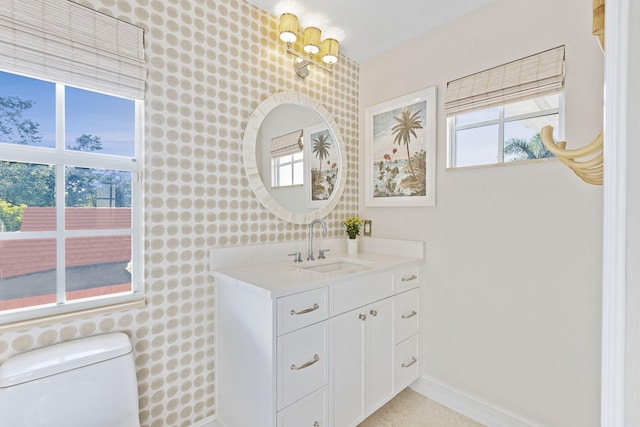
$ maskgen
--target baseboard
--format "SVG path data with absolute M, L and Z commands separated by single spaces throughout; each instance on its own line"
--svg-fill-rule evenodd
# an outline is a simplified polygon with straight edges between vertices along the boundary
M 543 425 L 526 419 L 498 406 L 464 394 L 448 386 L 423 376 L 409 387 L 415 391 L 453 410 L 489 427 L 544 427 Z

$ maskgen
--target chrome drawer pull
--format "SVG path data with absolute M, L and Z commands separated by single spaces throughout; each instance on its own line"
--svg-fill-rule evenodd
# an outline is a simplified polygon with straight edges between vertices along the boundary
M 309 308 L 299 311 L 291 310 L 290 313 L 291 316 L 296 315 L 300 315 L 309 313 L 318 309 L 319 309 L 319 305 L 318 304 L 314 304 L 311 308 Z
M 415 310 L 411 310 L 413 311 L 409 314 L 404 314 L 400 317 L 403 319 L 408 319 L 413 317 L 417 315 L 417 312 Z
M 313 427 L 320 427 L 320 425 L 318 421 L 315 421 L 313 425 Z
M 377 317 L 377 310 L 370 310 L 370 314 L 375 317 L 376 315 Z
M 417 276 L 416 275 L 412 275 L 407 277 L 402 277 L 401 281 L 403 282 L 416 280 L 417 278 Z
M 319 357 L 316 353 L 312 361 L 309 361 L 298 367 L 294 364 L 291 365 L 290 369 L 293 370 L 301 370 L 306 368 L 314 364 L 319 361 Z
M 412 357 L 410 362 L 408 364 L 402 363 L 402 368 L 407 368 L 411 366 L 417 362 L 417 361 L 416 357 Z

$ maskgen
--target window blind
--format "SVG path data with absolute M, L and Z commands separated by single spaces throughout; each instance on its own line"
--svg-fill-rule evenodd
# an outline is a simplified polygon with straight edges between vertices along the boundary
M 450 116 L 541 96 L 559 91 L 564 87 L 565 55 L 565 49 L 563 45 L 546 51 L 455 80 L 448 82 L 445 100 L 445 115 Z
M 143 29 L 67 0 L 0 0 L 0 67 L 5 71 L 63 83 L 69 85 L 133 99 L 143 99 L 146 75 L 143 40 Z
M 271 142 L 271 154 L 272 158 L 282 157 L 283 156 L 293 154 L 302 150 L 303 146 L 302 142 L 303 130 L 298 130 L 287 134 L 273 138 Z

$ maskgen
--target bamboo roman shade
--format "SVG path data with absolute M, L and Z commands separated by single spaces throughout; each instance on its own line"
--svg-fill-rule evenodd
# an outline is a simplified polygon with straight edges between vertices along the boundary
M 0 0 L 0 68 L 6 71 L 134 99 L 143 99 L 146 75 L 143 44 L 143 29 L 67 0 Z
M 560 91 L 564 84 L 564 66 L 565 50 L 563 45 L 534 55 L 455 80 L 448 82 L 445 100 L 445 109 L 447 117 L 459 114 L 541 96 Z
M 302 150 L 303 147 L 301 139 L 303 134 L 303 130 L 298 130 L 287 134 L 273 138 L 271 142 L 271 149 L 270 149 L 272 158 L 275 158 L 296 153 Z

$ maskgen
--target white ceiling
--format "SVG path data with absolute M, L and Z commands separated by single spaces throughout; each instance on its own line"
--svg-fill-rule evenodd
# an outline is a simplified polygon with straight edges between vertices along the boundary
M 296 14 L 302 27 L 316 26 L 322 30 L 323 38 L 332 37 L 339 40 L 341 53 L 359 63 L 363 62 L 393 47 L 430 30 L 456 17 L 488 3 L 494 0 L 248 0 L 248 2 L 276 16 L 288 12 Z

